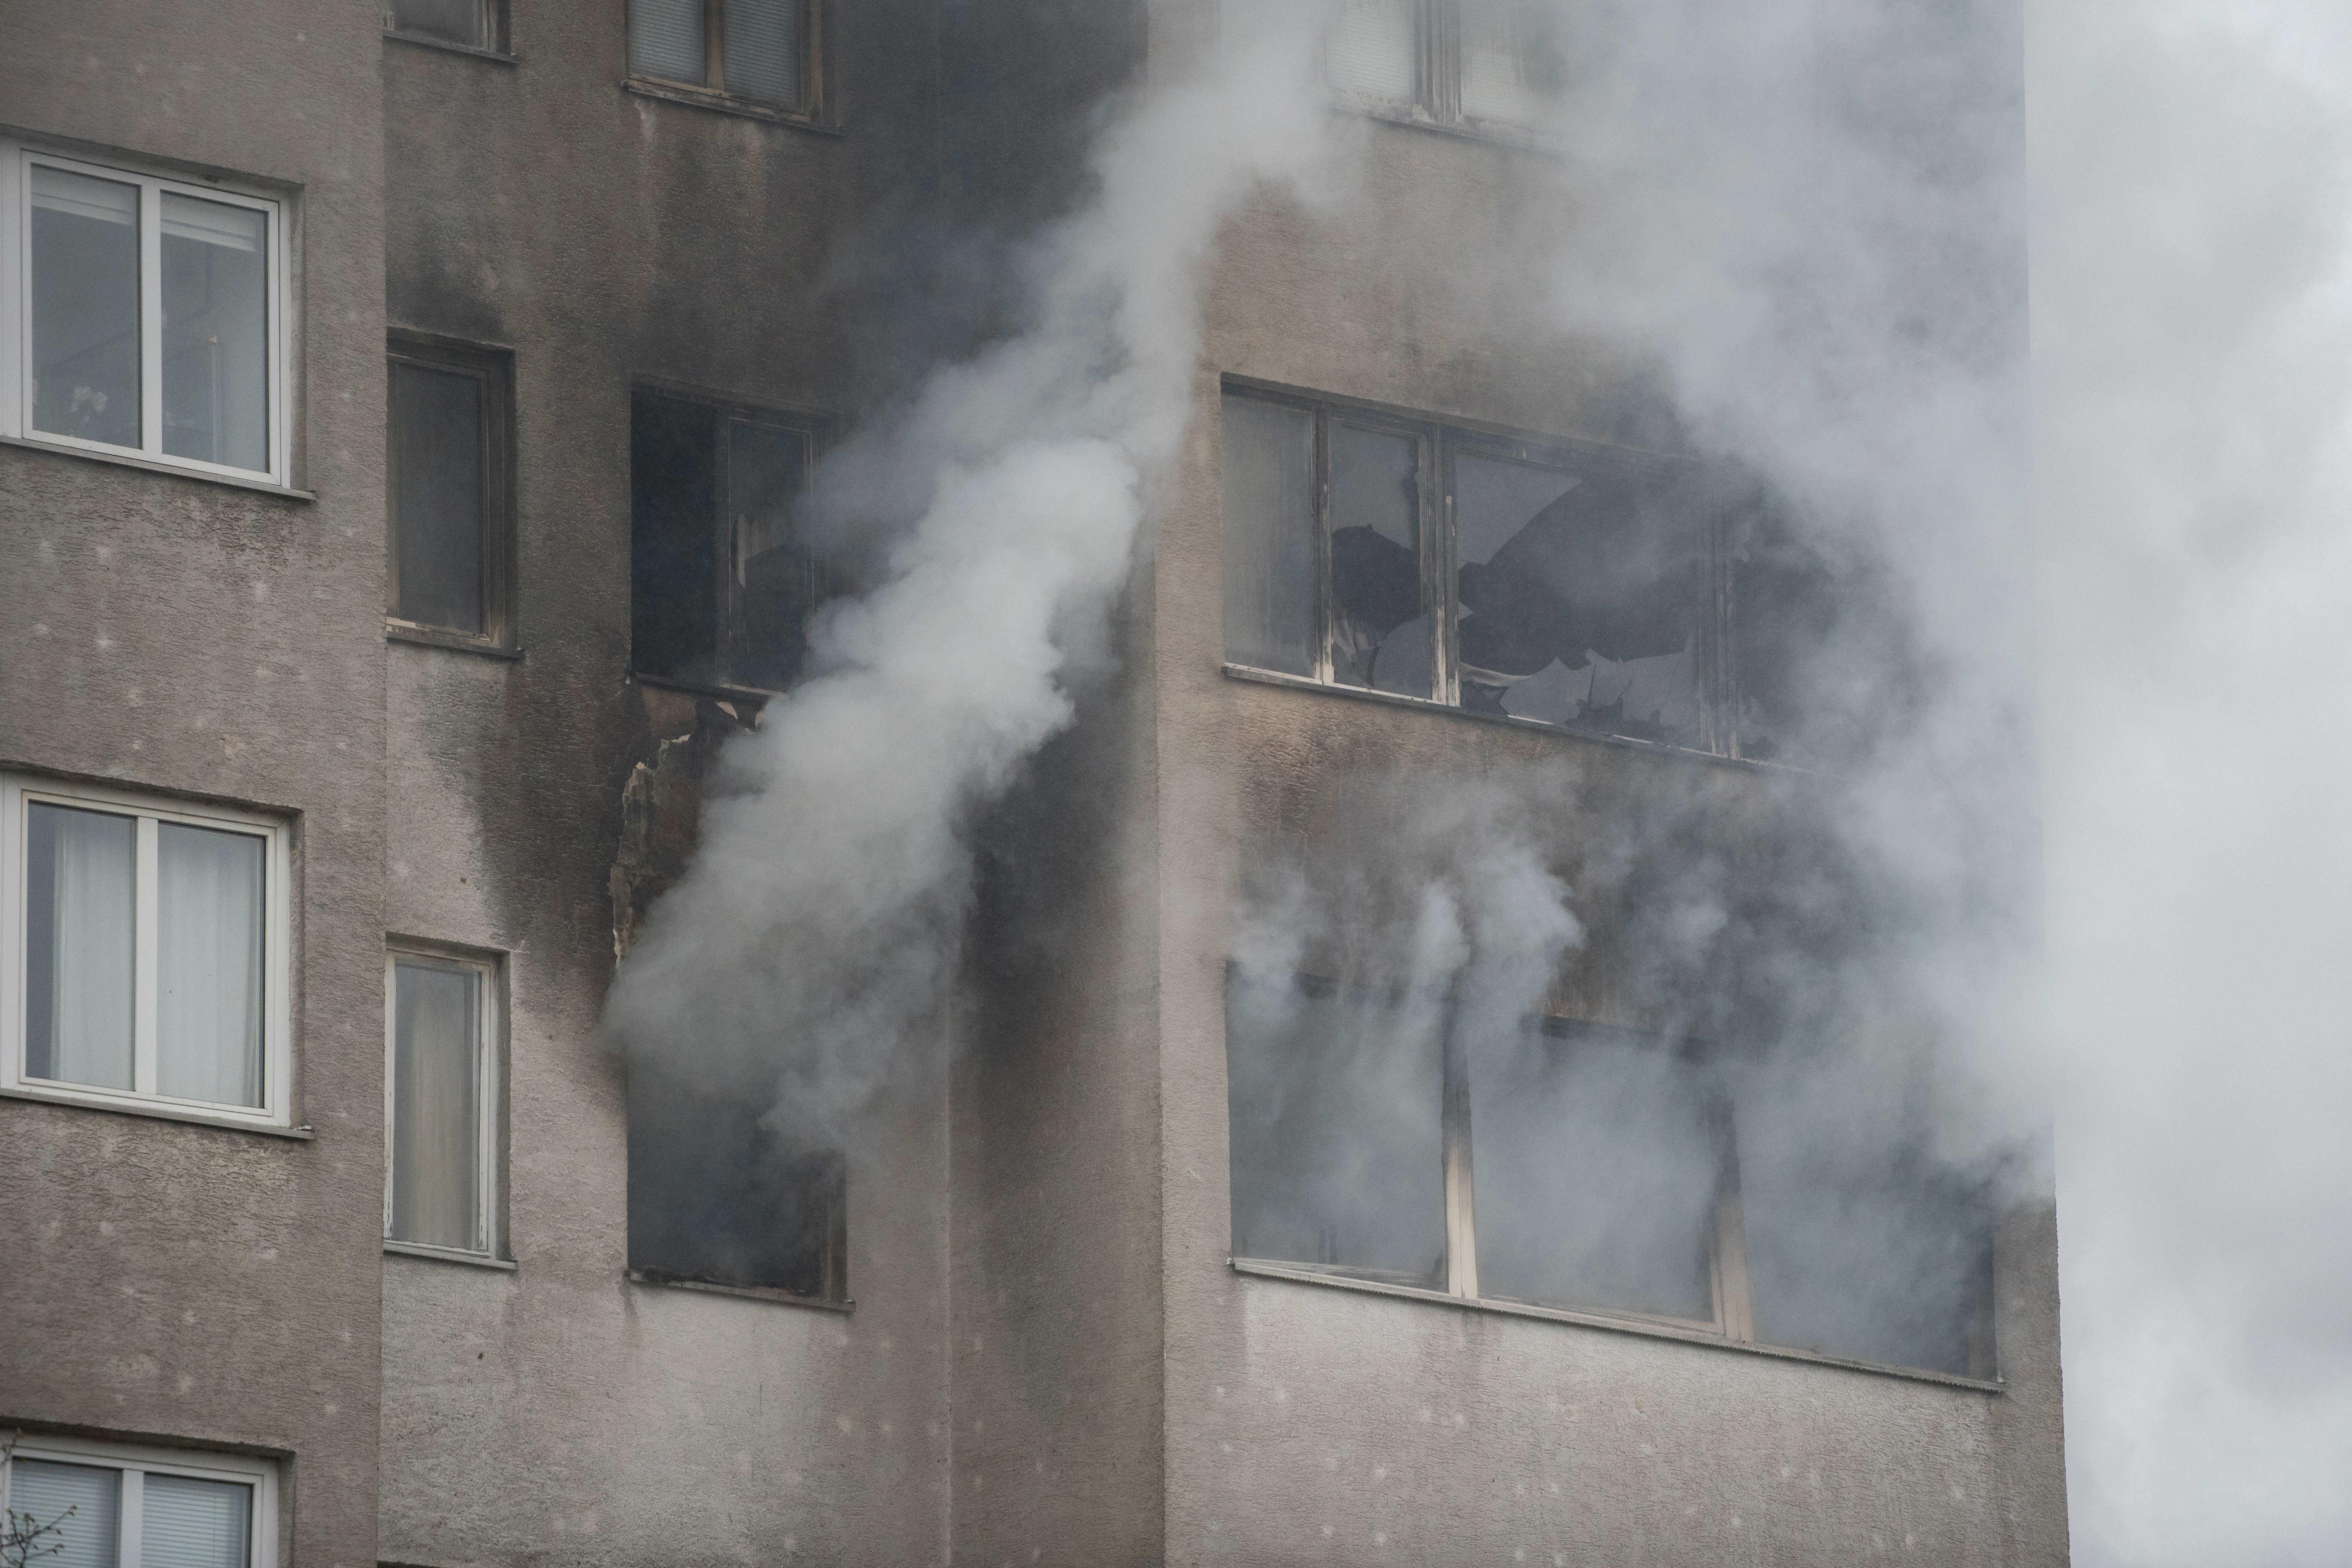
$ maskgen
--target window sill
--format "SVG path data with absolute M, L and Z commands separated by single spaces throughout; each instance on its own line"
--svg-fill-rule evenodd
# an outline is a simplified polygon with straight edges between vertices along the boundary
M 317 500 L 316 492 L 283 486 L 268 479 L 242 478 L 232 474 L 156 460 L 138 454 L 111 451 L 20 437 L 0 436 L 0 447 L 58 455 L 111 466 L 121 467 L 309 502 Z
M 1812 771 L 1784 763 L 1733 756 L 1659 742 L 1568 728 L 1515 715 L 1487 713 L 1418 697 L 1325 682 L 1285 673 L 1226 662 L 1220 668 L 1227 679 L 1324 694 L 1344 699 L 1444 714 L 1458 719 L 1508 727 L 1564 739 L 1753 771 L 1811 775 Z
M 1708 1330 L 1661 1321 L 1550 1308 L 1494 1299 L 1457 1297 L 1444 1292 L 1319 1270 L 1307 1266 L 1238 1258 L 1227 1260 L 1235 1274 L 1392 1297 L 1467 1310 L 1557 1322 L 1621 1333 L 1663 1339 L 1714 1349 L 1992 1394 L 2006 1394 L 2009 1386 L 2003 1382 L 1836 1357 L 1806 1351 L 1738 1340 Z
M 694 107 L 719 113 L 769 122 L 830 136 L 843 135 L 841 127 L 824 122 L 811 112 L 783 108 L 705 88 L 631 76 L 624 78 L 619 84 L 624 91 L 644 97 Z
M 406 1257 L 509 1273 L 519 1272 L 519 1266 L 515 1261 L 487 1255 L 386 1238 L 382 1245 L 386 1255 Z
M 855 1300 L 834 1300 L 769 1288 L 736 1286 L 672 1275 L 659 1270 L 626 1269 L 625 1279 L 637 1286 L 742 1298 L 845 1314 L 855 1311 Z
M 507 51 L 458 43 L 425 35 L 387 28 L 383 35 L 386 40 L 424 48 L 474 58 L 506 66 L 517 66 L 521 63 L 520 56 Z
M 1340 110 L 1386 123 L 1457 139 L 1555 157 L 1562 156 L 1566 150 L 1556 142 L 1531 131 L 1498 122 L 1442 121 L 1419 109 L 1340 95 L 1335 100 Z
M 308 1142 L 315 1138 L 314 1129 L 307 1125 L 291 1127 L 166 1102 L 138 1101 L 100 1092 L 85 1092 L 68 1088 L 34 1087 L 21 1084 L 0 1087 L 0 1098 L 56 1104 L 153 1120 L 166 1121 Z
M 525 650 L 454 632 L 394 621 L 387 624 L 386 641 L 470 653 L 505 661 L 521 662 Z

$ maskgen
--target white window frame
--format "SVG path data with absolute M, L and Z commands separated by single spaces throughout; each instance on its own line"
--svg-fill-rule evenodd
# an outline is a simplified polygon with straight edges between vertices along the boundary
M 127 167 L 54 153 L 26 143 L 0 140 L 0 436 L 32 444 L 137 461 L 210 476 L 288 487 L 290 443 L 287 204 L 280 199 L 224 182 L 180 180 Z M 32 170 L 37 165 L 138 186 L 140 194 L 141 410 L 139 447 L 119 446 L 33 428 L 31 310 Z M 167 193 L 256 210 L 265 215 L 268 384 L 268 468 L 256 470 L 168 454 L 163 447 L 161 197 Z
M 383 1240 L 387 1250 L 478 1260 L 499 1260 L 503 1258 L 504 1034 L 503 988 L 506 967 L 499 955 L 396 938 L 389 943 L 385 963 Z M 478 974 L 477 1182 L 476 1247 L 456 1249 L 393 1237 L 394 1208 L 397 967 L 403 963 Z
M 121 1473 L 115 1568 L 135 1568 L 140 1562 L 143 1520 L 143 1483 L 147 1474 L 156 1473 L 250 1485 L 253 1512 L 249 1526 L 247 1568 L 277 1568 L 279 1517 L 277 1463 L 267 1458 L 102 1443 L 68 1438 L 28 1436 L 16 1438 L 10 1458 L 110 1468 Z M 0 1508 L 10 1504 L 13 1465 L 0 1464 Z
M 0 1093 L 145 1113 L 173 1119 L 282 1130 L 291 1122 L 291 915 L 289 826 L 284 819 L 230 807 L 134 791 L 0 773 Z M 136 819 L 134 935 L 134 1088 L 129 1090 L 31 1079 L 25 1073 L 27 952 L 28 806 L 34 803 L 110 813 Z M 157 847 L 160 826 L 165 822 L 240 833 L 264 839 L 263 1105 L 250 1109 L 155 1094 L 157 1020 Z

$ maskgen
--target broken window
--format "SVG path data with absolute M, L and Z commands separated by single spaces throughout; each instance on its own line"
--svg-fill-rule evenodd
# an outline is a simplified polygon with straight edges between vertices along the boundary
M 767 1291 L 824 1302 L 846 1302 L 846 1172 L 841 1153 L 810 1136 L 787 1131 L 755 1097 L 683 1082 L 642 1063 L 632 1068 L 628 1091 L 628 1268 L 647 1282 L 703 1284 Z
M 1327 40 L 1327 71 L 1331 86 L 1347 99 L 1374 109 L 1428 121 L 1475 128 L 1491 126 L 1535 128 L 1561 88 L 1562 49 L 1551 6 L 1541 0 L 1341 0 Z
M 813 458 L 814 426 L 768 413 L 739 409 L 640 388 L 632 398 L 633 668 L 638 674 L 696 687 L 774 691 L 791 685 L 802 664 L 810 616 L 832 590 L 827 567 L 802 541 L 800 515 Z
M 812 99 L 815 9 L 812 0 L 628 0 L 628 65 L 632 75 L 787 109 L 804 107 Z
M 1591 444 L 1517 441 L 1348 404 L 1235 386 L 1223 398 L 1227 662 L 1236 666 L 1428 700 L 1573 729 L 1688 747 L 1713 747 L 1730 729 L 1710 683 L 1717 656 L 1719 485 L 1696 463 Z
M 1984 1189 L 1935 1166 L 1916 1140 L 1843 1116 L 1832 1121 L 1732 1086 L 1710 1052 L 1634 1032 L 1549 1017 L 1494 1022 L 1463 999 L 1427 998 L 1311 979 L 1254 979 L 1229 969 L 1226 1005 L 1234 1258 L 1495 1301 L 1649 1321 L 1875 1364 L 1991 1378 L 1992 1206 Z
M 396 335 L 389 357 L 387 488 L 390 537 L 387 610 L 395 631 L 490 647 L 512 646 L 511 376 L 504 353 Z

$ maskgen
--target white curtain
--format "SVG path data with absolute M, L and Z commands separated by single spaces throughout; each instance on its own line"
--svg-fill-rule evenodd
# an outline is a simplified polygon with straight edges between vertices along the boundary
M 35 1560 L 44 1568 L 116 1568 L 121 1472 L 109 1468 L 19 1458 L 11 1462 L 9 1510 L 43 1526 L 56 1525 L 54 1531 L 41 1537 Z
M 1417 0 L 1343 0 L 1328 44 L 1328 71 L 1333 87 L 1359 95 L 1409 105 L 1417 100 Z
M 30 1077 L 121 1089 L 132 1089 L 135 819 L 127 816 L 34 804 L 28 813 L 27 1072 Z
M 253 1489 L 247 1485 L 149 1473 L 145 1478 L 139 1568 L 247 1568 Z
M 165 824 L 159 832 L 158 899 L 157 1092 L 216 1104 L 257 1107 L 262 1103 L 264 840 L 257 836 Z
M 430 964 L 400 963 L 394 972 L 392 1238 L 472 1251 L 486 1245 L 478 1225 L 479 1047 L 479 973 Z

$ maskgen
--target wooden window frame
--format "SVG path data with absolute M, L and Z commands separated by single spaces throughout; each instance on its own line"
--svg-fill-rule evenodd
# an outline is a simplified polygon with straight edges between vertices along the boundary
M 1285 683 L 1300 682 L 1461 711 L 1460 605 L 1456 586 L 1455 468 L 1458 458 L 1471 456 L 1549 467 L 1595 461 L 1661 472 L 1695 468 L 1698 459 L 1585 437 L 1545 436 L 1482 422 L 1451 418 L 1229 374 L 1221 380 L 1221 396 L 1242 397 L 1304 411 L 1314 417 L 1310 489 L 1315 511 L 1313 674 L 1304 678 L 1229 663 L 1227 669 Z M 1433 617 L 1432 689 L 1423 693 L 1373 692 L 1336 679 L 1330 467 L 1334 422 L 1420 440 L 1423 458 L 1418 538 L 1424 612 Z M 1730 543 L 1719 521 L 1709 524 L 1706 539 L 1706 601 L 1701 609 L 1697 742 L 1689 747 L 1643 737 L 1608 735 L 1612 742 L 1731 758 L 1740 757 L 1737 720 L 1740 705 L 1733 658 Z M 1513 720 L 1555 732 L 1591 736 L 1601 733 L 1529 719 Z
M 411 938 L 396 938 L 388 942 L 385 963 L 383 1244 L 386 1251 L 477 1262 L 506 1261 L 506 1171 L 508 1163 L 507 1067 L 507 955 Z M 457 1249 L 394 1237 L 395 1073 L 398 970 L 403 964 L 476 974 L 478 980 L 477 1028 L 479 1046 L 477 1063 L 476 1247 Z
M 47 152 L 37 144 L 0 138 L 0 437 L 91 456 L 278 489 L 290 487 L 293 418 L 291 407 L 293 319 L 289 235 L 291 215 L 288 201 L 241 180 L 183 180 L 137 166 Z M 138 446 L 119 445 L 35 428 L 32 310 L 32 178 L 36 165 L 139 188 L 140 440 Z M 265 221 L 265 349 L 268 370 L 267 468 L 253 469 L 168 453 L 163 447 L 162 197 L 168 194 L 259 212 Z
M 704 79 L 695 82 L 642 73 L 625 50 L 624 87 L 641 94 L 819 129 L 832 128 L 831 84 L 826 68 L 827 0 L 793 0 L 800 8 L 800 98 L 789 102 L 754 97 L 730 90 L 726 86 L 724 0 L 700 0 L 704 44 Z
M 23 1459 L 110 1469 L 121 1474 L 114 1568 L 135 1568 L 140 1562 L 143 1521 L 143 1483 L 148 1474 L 162 1474 L 250 1486 L 252 1511 L 248 1522 L 246 1568 L 277 1568 L 279 1545 L 278 1466 L 264 1458 L 110 1443 L 42 1435 L 24 1435 L 14 1439 L 0 1468 L 0 1507 L 14 1507 L 12 1461 Z
M 386 631 L 398 640 L 506 654 L 518 649 L 518 548 L 513 353 L 506 349 L 397 329 L 386 338 Z M 394 422 L 393 376 L 400 364 L 474 377 L 480 384 L 482 631 L 478 634 L 399 617 L 399 442 Z
M 148 793 L 0 773 L 0 1094 L 263 1131 L 286 1130 L 291 1125 L 293 963 L 290 824 L 281 817 Z M 28 807 L 34 803 L 103 813 L 134 819 L 133 1088 L 126 1090 L 31 1078 L 26 1073 Z M 240 834 L 264 840 L 262 1105 L 243 1107 L 168 1097 L 155 1093 L 158 1004 L 156 1000 L 157 843 L 160 826 L 168 823 Z

